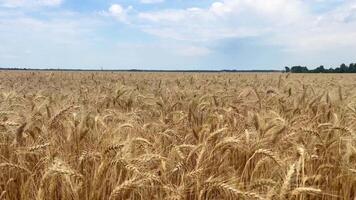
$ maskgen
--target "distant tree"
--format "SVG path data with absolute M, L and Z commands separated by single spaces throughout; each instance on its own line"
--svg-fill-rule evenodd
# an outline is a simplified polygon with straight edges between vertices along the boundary
M 317 68 L 313 70 L 313 72 L 318 73 L 325 73 L 326 71 L 323 65 L 322 65 Z
M 307 67 L 297 66 L 295 66 L 291 68 L 291 72 L 294 73 L 308 73 L 309 71 Z
M 341 64 L 340 67 L 335 68 L 324 69 L 326 68 L 322 65 L 314 69 L 309 70 L 307 67 L 303 66 L 294 66 L 290 68 L 286 66 L 285 68 L 285 72 L 298 73 L 356 73 L 356 63 L 350 63 L 348 67 L 346 64 Z
M 343 63 L 343 64 L 340 65 L 340 73 L 347 73 L 348 71 L 348 66 L 347 65 Z
M 356 63 L 351 63 L 349 66 L 349 72 L 352 73 L 356 73 Z

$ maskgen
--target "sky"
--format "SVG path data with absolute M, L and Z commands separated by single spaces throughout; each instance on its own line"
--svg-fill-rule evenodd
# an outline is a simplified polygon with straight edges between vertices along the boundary
M 102 69 L 190 69 L 194 70 L 249 69 L 282 69 L 286 66 L 303 65 L 313 68 L 322 65 L 329 67 L 336 67 L 343 63 L 356 62 L 356 0 L 192 0 L 0 0 L 0 67 L 59 68 Z

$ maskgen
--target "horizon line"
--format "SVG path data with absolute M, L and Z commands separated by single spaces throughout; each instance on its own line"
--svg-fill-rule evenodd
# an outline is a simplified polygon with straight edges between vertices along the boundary
M 5 71 L 73 71 L 94 72 L 284 72 L 284 70 L 267 69 L 263 70 L 257 69 L 245 70 L 231 69 L 211 70 L 203 70 L 205 69 L 199 70 L 191 70 L 165 69 L 160 70 L 150 69 L 89 69 L 67 68 L 63 69 L 57 68 L 42 68 L 44 69 L 36 68 L 8 68 L 0 67 L 0 70 Z

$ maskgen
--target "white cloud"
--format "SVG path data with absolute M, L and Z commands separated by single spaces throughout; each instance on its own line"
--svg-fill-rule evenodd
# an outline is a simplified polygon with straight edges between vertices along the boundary
M 95 15 L 84 15 L 77 13 L 59 12 L 52 12 L 38 11 L 42 18 L 28 16 L 17 10 L 10 10 L 6 11 L 0 11 L 0 53 L 1 61 L 0 65 L 14 67 L 40 67 L 44 68 L 49 67 L 76 67 L 80 66 L 85 67 L 85 63 L 90 68 L 90 64 L 87 60 L 95 57 L 93 52 L 90 56 L 86 55 L 88 51 L 99 53 L 97 50 L 97 45 L 101 39 L 95 32 L 104 28 L 107 22 L 99 20 Z
M 28 7 L 45 6 L 51 7 L 55 6 L 58 6 L 62 4 L 63 0 L 0 0 L 0 5 L 4 7 Z
M 299 0 L 272 0 L 268 1 L 262 0 L 224 0 L 226 1 L 213 3 L 209 8 L 204 9 L 196 8 L 192 8 L 176 10 L 167 10 L 152 12 L 143 12 L 139 13 L 138 18 L 142 20 L 143 28 L 147 32 L 158 35 L 162 37 L 171 37 L 175 39 L 198 40 L 212 40 L 233 37 L 246 37 L 259 35 L 277 27 L 289 25 L 306 19 L 308 15 L 307 10 Z
M 60 5 L 63 1 L 64 0 L 38 0 L 37 2 L 41 5 L 52 6 L 56 6 Z
M 89 14 L 71 14 L 59 9 L 43 15 L 44 9 L 25 10 L 29 7 L 47 7 L 60 6 L 64 0 L 0 0 L 0 55 L 9 59 L 15 55 L 20 58 L 33 59 L 25 53 L 29 51 L 39 60 L 47 55 L 58 62 L 59 59 L 54 58 L 56 54 L 66 54 L 61 57 L 70 56 L 70 51 L 78 55 L 75 60 L 93 45 L 91 50 L 93 55 L 97 54 L 97 49 L 104 50 L 100 62 L 93 59 L 96 63 L 105 62 L 109 56 L 104 55 L 108 52 L 111 56 L 112 63 L 116 63 L 117 52 L 115 48 L 105 52 L 112 42 L 127 39 L 102 34 L 104 29 L 96 24 L 98 21 L 112 25 L 113 20 L 105 21 L 106 18 L 101 16 L 111 17 L 122 23 L 121 26 L 130 26 L 130 30 L 119 34 L 138 34 L 131 36 L 140 38 L 139 43 L 146 43 L 141 46 L 133 46 L 129 41 L 126 47 L 120 47 L 118 51 L 131 57 L 123 62 L 141 65 L 148 65 L 147 59 L 152 65 L 161 65 L 168 63 L 173 66 L 175 62 L 181 62 L 182 66 L 194 62 L 199 63 L 208 57 L 221 56 L 228 51 L 235 53 L 235 45 L 228 50 L 224 42 L 247 41 L 252 37 L 254 42 L 268 46 L 276 47 L 276 51 L 281 52 L 289 59 L 291 54 L 299 54 L 302 59 L 310 55 L 316 55 L 328 59 L 327 53 L 334 52 L 340 55 L 349 53 L 349 57 L 353 58 L 351 49 L 356 49 L 356 0 L 224 0 L 216 1 L 205 7 L 194 7 L 182 9 L 177 8 L 148 10 L 140 11 L 138 6 L 135 11 L 131 6 L 123 6 L 119 4 L 113 4 L 106 10 L 95 16 L 87 17 Z M 147 39 L 135 31 L 136 29 L 158 37 L 153 40 Z M 250 47 L 243 47 L 241 51 L 251 51 L 251 56 L 255 50 Z M 30 11 L 39 11 L 43 12 L 30 17 Z M 140 3 L 155 3 L 151 1 L 144 0 Z M 26 63 L 26 59 L 16 59 L 20 62 Z M 20 9 L 9 9 L 4 7 L 16 7 Z M 101 35 L 99 43 L 95 36 Z M 223 58 L 216 63 L 224 62 Z M 165 59 L 162 63 L 159 59 Z M 206 62 L 210 64 L 210 60 Z
M 122 6 L 118 4 L 114 4 L 109 8 L 109 12 L 114 16 L 121 16 L 125 14 L 125 12 Z
M 210 10 L 211 12 L 219 16 L 222 16 L 228 13 L 231 13 L 233 11 L 231 7 L 221 2 L 215 2 L 211 5 Z
M 109 15 L 113 16 L 113 17 L 122 22 L 128 23 L 128 15 L 127 17 L 128 12 L 132 9 L 132 6 L 125 8 L 119 4 L 112 4 L 109 9 L 108 11 Z
M 332 9 L 325 12 L 318 13 L 313 11 L 311 6 L 324 3 L 319 1 L 312 3 L 301 0 L 221 0 L 223 1 L 213 3 L 207 8 L 170 9 L 152 12 L 141 12 L 137 16 L 136 24 L 144 31 L 148 33 L 159 37 L 200 43 L 205 45 L 216 41 L 231 38 L 235 38 L 258 37 L 264 44 L 279 46 L 286 51 L 319 51 L 326 48 L 339 48 L 349 46 L 356 47 L 356 40 L 351 39 L 356 37 L 356 0 L 344 1 L 338 1 L 340 5 L 332 7 Z M 331 0 L 326 1 L 330 4 Z
M 151 4 L 160 3 L 164 2 L 164 0 L 140 0 L 141 3 L 146 4 Z

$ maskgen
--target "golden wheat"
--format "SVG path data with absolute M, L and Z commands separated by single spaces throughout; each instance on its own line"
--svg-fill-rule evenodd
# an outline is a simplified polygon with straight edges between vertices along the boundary
M 356 198 L 356 77 L 348 74 L 291 74 L 185 73 L 162 73 L 24 72 L 2 71 L 0 75 L 1 88 L 0 97 L 0 200 L 33 200 L 61 199 L 80 200 L 123 199 L 166 199 L 183 200 L 222 199 L 296 199 L 350 200 Z

